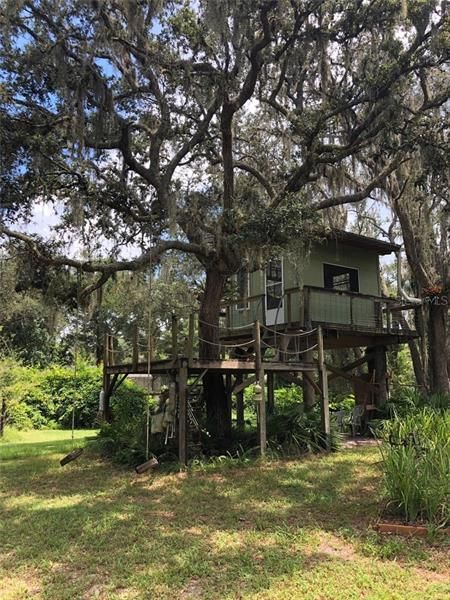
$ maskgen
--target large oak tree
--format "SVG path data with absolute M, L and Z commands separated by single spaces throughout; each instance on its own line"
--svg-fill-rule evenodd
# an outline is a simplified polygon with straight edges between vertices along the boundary
M 426 70 L 438 68 L 448 60 L 449 34 L 445 2 L 413 0 L 401 4 L 393 0 L 265 0 L 221 1 L 29 0 L 6 3 L 2 26 L 0 101 L 2 202 L 9 207 L 10 222 L 5 218 L 1 232 L 26 245 L 42 260 L 100 274 L 97 284 L 102 285 L 114 271 L 143 269 L 169 249 L 190 253 L 200 261 L 205 271 L 205 290 L 200 307 L 202 354 L 207 357 L 217 356 L 218 316 L 226 281 L 256 249 L 281 247 L 304 231 L 312 212 L 364 199 L 410 156 L 412 142 L 385 144 L 386 132 L 407 127 L 432 112 L 435 104 L 446 101 L 441 93 L 427 99 L 415 113 L 404 110 L 404 87 L 415 87 Z M 43 199 L 58 203 L 62 224 L 68 232 L 81 220 L 89 226 L 90 238 L 112 250 L 100 260 L 68 258 L 63 244 L 49 243 L 15 230 L 14 221 L 31 213 L 33 205 Z M 205 379 L 208 426 L 213 434 L 229 436 L 230 420 L 221 378 L 210 374 Z M 132 258 L 124 257 L 121 249 L 132 242 L 143 250 Z M 372 159 L 372 178 L 364 180 L 359 166 Z

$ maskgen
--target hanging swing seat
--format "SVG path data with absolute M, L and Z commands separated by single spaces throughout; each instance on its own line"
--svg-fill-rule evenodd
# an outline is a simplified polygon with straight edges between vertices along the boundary
M 75 460 L 82 454 L 84 449 L 80 447 L 81 448 L 76 448 L 67 455 L 60 460 L 60 465 L 63 466 Z

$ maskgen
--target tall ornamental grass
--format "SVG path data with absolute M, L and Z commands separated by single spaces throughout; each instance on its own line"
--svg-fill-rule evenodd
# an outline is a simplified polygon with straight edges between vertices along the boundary
M 385 422 L 380 433 L 385 490 L 388 498 L 388 508 L 401 515 L 407 522 L 425 521 L 431 525 L 441 527 L 450 525 L 450 412 L 445 410 L 437 411 L 430 408 L 424 408 L 417 412 Z

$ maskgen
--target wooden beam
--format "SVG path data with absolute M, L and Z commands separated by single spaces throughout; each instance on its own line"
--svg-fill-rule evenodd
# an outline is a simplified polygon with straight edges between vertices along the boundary
M 236 377 L 234 389 L 234 393 L 236 394 L 236 421 L 237 429 L 241 431 L 245 429 L 244 414 L 244 398 L 243 389 L 245 389 L 241 387 L 243 383 L 243 377 L 242 373 L 237 373 Z M 256 380 L 256 378 L 248 378 L 251 379 Z M 239 388 L 241 388 L 237 391 L 235 391 Z
M 319 374 L 322 388 L 321 401 L 321 418 L 322 430 L 325 436 L 326 449 L 330 451 L 330 435 L 331 431 L 330 426 L 329 400 L 328 393 L 328 378 L 327 369 L 325 361 L 322 329 L 320 325 L 317 332 L 318 347 Z
M 274 373 L 272 372 L 268 372 L 267 375 L 267 410 L 269 414 L 273 414 L 274 410 Z
M 322 395 L 322 391 L 321 387 L 317 384 L 308 372 L 304 371 L 302 374 L 303 376 L 307 381 L 313 388 L 317 394 Z
M 236 381 L 232 391 L 233 394 L 238 394 L 244 390 L 247 387 L 251 385 L 256 382 L 256 376 L 247 377 L 244 381 L 241 375 L 236 377 Z
M 196 386 L 203 378 L 204 376 L 208 371 L 208 369 L 204 369 L 196 378 L 193 383 L 192 383 L 188 386 L 188 390 L 190 390 Z
M 350 371 L 364 364 L 370 360 L 370 354 L 365 354 L 364 356 L 356 360 L 341 367 L 340 368 L 341 371 L 344 372 Z M 336 373 L 332 373 L 329 377 L 329 381 L 331 381 L 336 378 L 340 376 L 340 375 Z M 328 364 L 327 367 L 328 369 Z
M 267 440 L 266 419 L 266 409 L 264 387 L 264 370 L 262 362 L 261 341 L 261 334 L 259 321 L 257 319 L 254 326 L 255 352 L 255 373 L 257 381 L 261 387 L 262 392 L 261 395 L 261 400 L 259 409 L 259 440 L 261 457 L 264 457 L 266 453 Z
M 179 461 L 182 466 L 187 465 L 187 387 L 188 369 L 183 363 L 179 368 L 178 383 L 178 447 Z
M 326 368 L 333 373 L 338 377 L 342 377 L 352 382 L 361 382 L 367 384 L 368 384 L 367 380 L 365 380 L 360 377 L 347 373 L 341 369 L 340 369 L 329 364 L 326 364 Z
M 232 417 L 232 390 L 233 386 L 232 379 L 232 374 L 228 372 L 225 376 L 225 389 L 226 393 L 227 403 L 228 418 L 230 423 L 231 423 Z

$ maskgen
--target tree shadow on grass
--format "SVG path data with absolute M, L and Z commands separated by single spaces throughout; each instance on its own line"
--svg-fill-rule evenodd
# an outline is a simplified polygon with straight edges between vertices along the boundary
M 2 484 L 0 537 L 4 553 L 0 566 L 11 571 L 31 566 L 39 570 L 46 597 L 58 599 L 92 597 L 97 588 L 103 590 L 107 599 L 124 590 L 137 590 L 151 598 L 181 597 L 212 598 L 236 597 L 240 589 L 262 594 L 279 580 L 319 572 L 325 562 L 344 569 L 350 557 L 323 551 L 317 541 L 317 529 L 335 535 L 345 529 L 363 537 L 369 523 L 376 516 L 377 502 L 374 493 L 378 483 L 377 473 L 370 465 L 344 454 L 339 456 L 239 468 L 221 469 L 211 473 L 191 472 L 179 475 L 140 477 L 97 460 L 82 460 L 65 471 L 56 467 L 51 457 L 37 457 L 34 471 L 20 469 L 19 461 L 9 461 L 1 471 Z

